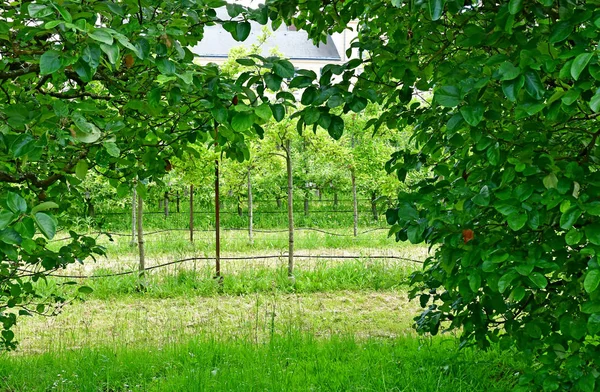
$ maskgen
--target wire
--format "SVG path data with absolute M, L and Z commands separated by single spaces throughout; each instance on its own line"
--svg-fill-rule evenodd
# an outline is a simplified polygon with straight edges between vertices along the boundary
M 344 237 L 353 237 L 353 234 L 336 233 L 316 228 L 300 228 L 302 227 L 293 229 L 296 231 L 311 231 L 323 233 L 328 235 Z M 120 237 L 131 237 L 131 234 L 98 231 L 87 234 L 90 235 L 104 235 Z M 158 234 L 168 232 L 184 231 L 189 233 L 189 229 L 175 228 L 177 229 L 166 229 L 148 232 L 144 232 L 145 236 Z M 277 233 L 288 232 L 287 229 L 276 230 L 254 229 L 253 232 L 262 233 Z M 359 233 L 357 233 L 357 236 L 366 234 L 371 232 L 383 230 L 390 230 L 387 228 L 382 227 L 370 229 Z M 248 231 L 248 228 L 221 228 L 221 230 L 228 231 Z M 193 232 L 214 232 L 214 229 L 194 229 Z M 51 240 L 56 242 L 69 240 L 72 237 L 63 237 L 63 238 Z
M 190 261 L 206 261 L 215 260 L 215 257 L 194 257 L 190 258 L 186 258 L 148 267 L 142 270 L 132 271 L 127 271 L 102 275 L 74 275 L 52 274 L 48 274 L 45 276 L 74 279 L 93 279 L 114 277 L 134 274 L 165 267 L 171 265 L 178 264 Z M 387 255 L 379 255 L 369 256 L 361 255 L 357 256 L 343 255 L 294 255 L 294 258 L 315 259 L 375 259 L 398 260 L 407 261 L 421 264 L 425 263 L 422 261 L 399 256 Z M 284 254 L 279 255 L 253 256 L 221 257 L 220 260 L 253 260 L 276 259 L 280 259 L 288 256 Z

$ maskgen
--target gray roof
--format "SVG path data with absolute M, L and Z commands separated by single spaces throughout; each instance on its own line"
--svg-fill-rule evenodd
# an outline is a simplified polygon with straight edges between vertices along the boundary
M 266 57 L 272 55 L 272 50 L 275 49 L 291 60 L 307 60 L 340 61 L 340 56 L 336 47 L 329 35 L 325 44 L 321 43 L 316 47 L 309 38 L 307 33 L 303 31 L 294 31 L 290 30 L 285 26 L 280 26 L 276 31 L 272 32 L 271 36 L 261 45 L 262 55 Z M 255 22 L 251 21 L 251 31 L 249 37 L 243 42 L 236 41 L 232 38 L 230 33 L 225 30 L 219 25 L 205 27 L 205 33 L 203 39 L 195 46 L 190 50 L 199 57 L 220 58 L 226 58 L 232 48 L 257 44 L 258 38 L 262 33 L 263 26 Z M 218 14 L 224 11 L 224 8 L 218 10 Z M 224 18 L 228 18 L 226 12 Z

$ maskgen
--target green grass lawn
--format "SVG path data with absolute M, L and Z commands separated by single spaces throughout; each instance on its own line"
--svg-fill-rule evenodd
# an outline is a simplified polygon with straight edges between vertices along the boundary
M 494 351 L 483 353 L 466 350 L 457 353 L 454 339 L 419 340 L 415 338 L 380 339 L 372 338 L 360 340 L 347 335 L 318 338 L 308 334 L 290 332 L 282 335 L 274 335 L 266 342 L 258 344 L 245 339 L 228 340 L 201 338 L 155 348 L 84 349 L 31 356 L 0 358 L 0 381 L 6 391 L 264 391 L 465 391 L 509 391 L 516 381 L 518 364 L 507 355 Z

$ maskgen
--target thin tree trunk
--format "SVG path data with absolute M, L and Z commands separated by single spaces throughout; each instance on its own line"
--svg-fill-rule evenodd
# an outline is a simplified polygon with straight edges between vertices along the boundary
M 378 221 L 378 214 L 376 202 L 376 193 L 372 192 L 371 195 L 371 207 L 373 218 L 376 221 Z
M 334 208 L 337 208 L 339 206 L 338 193 L 336 192 L 334 192 Z
M 309 213 L 309 200 L 307 194 L 305 194 L 304 199 L 304 214 L 306 217 Z
M 315 190 L 317 191 L 317 193 L 319 201 L 322 201 L 322 193 L 320 189 Z
M 293 277 L 294 267 L 294 229 L 293 206 L 293 188 L 292 165 L 290 146 L 290 142 L 289 138 L 286 142 L 286 161 L 287 173 L 288 195 L 288 223 L 289 239 L 288 262 L 288 275 L 291 279 Z
M 194 186 L 190 184 L 190 201 L 189 222 L 189 226 L 190 242 L 194 243 Z
M 243 215 L 243 210 L 241 206 L 241 200 L 239 195 L 237 198 L 237 212 L 239 217 L 242 217 Z
M 352 194 L 353 196 L 353 225 L 354 235 L 356 238 L 358 231 L 358 209 L 357 194 L 356 183 L 355 170 L 351 169 Z
M 143 226 L 143 201 L 142 197 L 138 193 L 137 200 L 137 232 L 138 238 L 139 260 L 139 275 L 144 277 L 145 265 L 145 251 L 144 247 Z
M 168 192 L 165 192 L 164 195 L 164 212 L 165 218 L 168 218 L 169 214 L 169 196 Z
M 220 213 L 221 203 L 219 195 L 219 161 L 218 156 L 215 160 L 215 236 L 215 274 L 217 279 L 221 282 L 220 257 Z M 215 125 L 215 147 L 217 146 L 218 134 L 218 127 L 219 126 Z
M 164 200 L 160 199 L 158 201 L 158 209 L 159 211 L 163 209 L 163 201 Z
M 178 190 L 176 193 L 176 212 L 179 213 L 180 213 L 180 195 Z
M 135 188 L 133 188 L 131 204 L 132 217 L 131 232 L 131 240 L 130 244 L 131 246 L 135 246 L 136 242 L 136 228 L 137 224 L 136 217 L 136 203 L 137 193 Z
M 249 227 L 248 225 L 249 240 L 250 244 L 253 244 L 253 197 L 252 190 L 251 175 L 251 171 L 249 168 L 248 173 L 248 183 L 247 181 L 248 189 L 248 207 Z
M 277 197 L 279 198 L 276 198 L 277 208 L 280 209 L 282 208 L 282 203 L 281 198 Z

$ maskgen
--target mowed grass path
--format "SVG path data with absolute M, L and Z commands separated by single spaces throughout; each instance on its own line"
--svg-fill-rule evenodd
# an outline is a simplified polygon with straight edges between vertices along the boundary
M 519 364 L 507 354 L 493 350 L 487 353 L 468 350 L 458 351 L 455 337 L 419 338 L 409 326 L 416 309 L 415 303 L 408 303 L 404 291 L 342 291 L 335 293 L 287 294 L 198 297 L 166 299 L 146 298 L 120 298 L 112 301 L 94 300 L 74 304 L 57 317 L 49 319 L 31 318 L 18 327 L 18 336 L 22 343 L 19 351 L 0 358 L 0 385 L 7 391 L 377 391 L 508 391 L 516 380 Z

